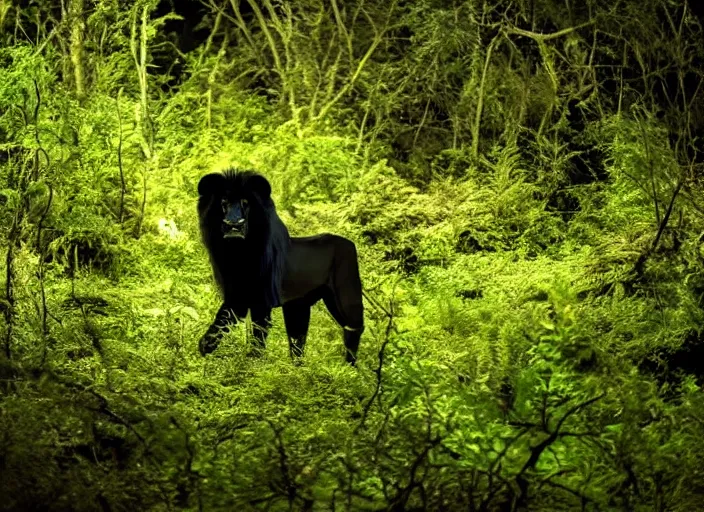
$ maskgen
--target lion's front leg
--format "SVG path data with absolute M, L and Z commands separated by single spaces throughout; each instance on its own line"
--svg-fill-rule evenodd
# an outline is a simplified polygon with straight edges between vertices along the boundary
M 237 323 L 238 319 L 246 317 L 246 309 L 238 308 L 223 304 L 218 311 L 213 322 L 199 342 L 199 352 L 204 356 L 214 351 L 218 346 L 224 332 L 231 326 Z
M 271 325 L 271 309 L 266 307 L 256 307 L 251 310 L 253 333 L 255 350 L 260 352 L 265 349 L 265 344 L 269 329 Z

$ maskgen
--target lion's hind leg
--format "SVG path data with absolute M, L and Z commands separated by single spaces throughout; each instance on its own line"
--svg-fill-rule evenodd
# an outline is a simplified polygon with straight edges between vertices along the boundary
M 344 342 L 346 350 L 346 362 L 354 366 L 356 363 L 357 352 L 361 336 L 364 330 L 363 326 L 355 329 L 345 326 L 344 329 Z
M 352 365 L 356 364 L 356 356 L 361 336 L 364 330 L 362 294 L 362 289 L 357 257 L 356 249 L 353 243 L 344 238 L 336 252 L 334 266 L 334 274 L 330 290 L 333 300 L 325 300 L 326 305 L 332 314 L 344 330 L 344 343 L 346 351 L 346 361 Z

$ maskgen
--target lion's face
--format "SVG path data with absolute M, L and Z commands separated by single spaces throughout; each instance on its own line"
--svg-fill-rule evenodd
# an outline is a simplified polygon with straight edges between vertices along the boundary
M 251 171 L 227 171 L 223 173 L 211 173 L 202 177 L 198 185 L 199 200 L 198 205 L 201 227 L 207 239 L 214 240 L 219 238 L 231 240 L 259 239 L 266 236 L 268 226 L 266 208 L 274 208 L 270 197 L 271 191 L 270 185 L 264 177 Z
M 221 230 L 225 239 L 244 239 L 247 237 L 249 225 L 249 215 L 250 209 L 248 200 L 244 198 L 236 198 L 222 197 L 220 204 L 223 216 L 221 226 Z

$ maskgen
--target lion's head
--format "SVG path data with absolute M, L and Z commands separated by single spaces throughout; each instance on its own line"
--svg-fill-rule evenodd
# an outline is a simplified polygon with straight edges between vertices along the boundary
M 243 240 L 255 238 L 261 238 L 262 230 L 266 230 L 269 226 L 267 210 L 273 209 L 273 203 L 270 196 L 272 188 L 266 178 L 252 171 L 227 171 L 223 173 L 214 173 L 204 176 L 198 184 L 199 202 L 199 211 L 201 218 L 201 222 L 206 221 L 209 236 L 219 232 L 224 239 Z
M 271 195 L 271 186 L 265 177 L 253 171 L 228 170 L 223 173 L 213 173 L 203 176 L 198 185 L 199 200 L 198 207 L 200 226 L 204 242 L 210 254 L 216 278 L 226 296 L 229 292 L 229 283 L 226 276 L 231 275 L 233 267 L 238 269 L 237 277 L 240 282 L 256 280 L 267 284 L 256 288 L 264 291 L 266 303 L 273 306 L 281 303 L 280 288 L 289 240 L 288 231 L 278 216 Z M 241 265 L 254 264 L 258 267 L 247 269 Z

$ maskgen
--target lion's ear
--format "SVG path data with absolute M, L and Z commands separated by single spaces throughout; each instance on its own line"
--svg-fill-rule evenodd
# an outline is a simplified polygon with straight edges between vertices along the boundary
M 213 173 L 205 175 L 201 178 L 198 184 L 198 192 L 200 196 L 211 196 L 215 194 L 215 192 L 219 190 L 222 191 L 225 184 L 225 178 L 222 174 L 218 173 Z
M 253 191 L 263 200 L 269 199 L 271 192 L 271 188 L 270 184 L 267 179 L 260 175 L 256 174 L 249 179 L 247 185 Z

